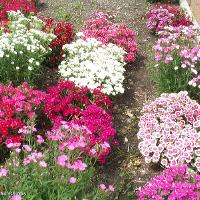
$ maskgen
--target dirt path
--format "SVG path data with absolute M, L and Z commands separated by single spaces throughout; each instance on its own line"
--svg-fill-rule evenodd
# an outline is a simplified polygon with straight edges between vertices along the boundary
M 76 25 L 77 30 L 85 19 L 87 19 L 90 15 L 96 11 L 103 11 L 113 16 L 113 21 L 127 23 L 131 28 L 137 32 L 137 41 L 139 49 L 139 54 L 135 63 L 126 67 L 127 70 L 125 75 L 126 79 L 124 83 L 126 89 L 124 94 L 114 98 L 114 122 L 117 129 L 117 134 L 120 141 L 120 146 L 114 150 L 110 157 L 106 166 L 100 167 L 100 172 L 97 179 L 102 179 L 106 176 L 110 182 L 116 184 L 119 188 L 111 199 L 121 199 L 126 200 L 131 199 L 131 200 L 135 199 L 134 190 L 141 185 L 143 185 L 156 171 L 146 165 L 137 148 L 138 142 L 136 138 L 138 117 L 144 102 L 152 98 L 153 98 L 153 89 L 151 79 L 146 66 L 148 54 L 147 53 L 155 40 L 146 29 L 145 22 L 143 18 L 147 10 L 147 5 L 144 0 L 96 0 L 98 1 L 90 0 L 55 0 L 41 0 L 44 4 L 42 5 L 40 15 L 45 15 L 54 17 L 58 15 L 60 8 L 67 13 L 67 17 L 71 19 L 72 23 Z M 124 142 L 125 136 L 128 140 L 128 142 Z

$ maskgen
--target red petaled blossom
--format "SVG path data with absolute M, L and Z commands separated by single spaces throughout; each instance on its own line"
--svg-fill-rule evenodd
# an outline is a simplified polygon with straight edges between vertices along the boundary
M 63 56 L 64 52 L 63 52 L 62 48 L 64 44 L 71 43 L 74 37 L 74 30 L 73 25 L 67 22 L 63 21 L 57 21 L 52 18 L 43 16 L 43 17 L 40 18 L 45 22 L 45 25 L 43 29 L 44 32 L 53 32 L 56 36 L 56 37 L 52 42 L 50 46 L 50 47 L 52 50 L 52 54 L 48 61 L 48 64 L 53 66 L 57 66 L 63 60 Z

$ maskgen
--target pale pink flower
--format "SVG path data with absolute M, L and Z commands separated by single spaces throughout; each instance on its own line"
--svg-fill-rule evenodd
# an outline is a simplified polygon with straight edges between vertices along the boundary
M 22 199 L 21 195 L 17 194 L 18 195 L 13 195 L 11 198 L 11 200 L 22 200 Z
M 105 184 L 101 184 L 100 183 L 99 188 L 104 191 L 106 190 L 106 188 Z
M 74 177 L 70 177 L 69 182 L 72 184 L 76 183 L 77 179 Z
M 2 177 L 5 176 L 3 177 L 7 176 L 8 170 L 4 168 L 1 168 L 0 171 L 0 177 Z
M 32 150 L 32 148 L 28 145 L 23 145 L 23 147 L 27 152 L 31 152 Z
M 41 135 L 37 135 L 37 143 L 40 144 L 44 143 L 44 140 L 42 136 Z
M 114 192 L 115 190 L 113 186 L 114 185 L 109 185 L 108 187 L 109 191 Z
M 45 168 L 46 166 L 47 168 L 47 163 L 46 162 L 42 160 L 42 161 L 39 162 L 39 164 L 40 166 Z

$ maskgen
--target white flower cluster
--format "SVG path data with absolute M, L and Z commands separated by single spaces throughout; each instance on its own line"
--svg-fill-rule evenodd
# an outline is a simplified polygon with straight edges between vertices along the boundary
M 119 93 L 123 93 L 124 91 L 123 84 L 124 76 L 123 74 L 125 70 L 124 67 L 125 63 L 123 60 L 125 52 L 123 49 L 113 44 L 104 45 L 99 41 L 93 38 L 89 38 L 85 40 L 79 39 L 73 43 L 64 45 L 63 48 L 66 52 L 66 58 L 59 66 L 59 72 L 64 79 L 67 80 L 73 81 L 76 85 L 81 86 L 86 86 L 91 89 L 95 89 L 99 86 L 102 86 L 102 92 L 109 95 L 110 94 L 115 95 Z
M 16 71 L 20 71 L 21 75 L 24 74 L 24 76 L 30 76 L 27 74 L 34 70 L 38 71 L 40 64 L 45 58 L 45 57 L 51 50 L 49 47 L 51 41 L 56 37 L 52 34 L 48 34 L 41 31 L 43 24 L 41 20 L 34 16 L 26 17 L 19 11 L 15 12 L 16 11 L 9 11 L 8 14 L 10 21 L 8 24 L 9 31 L 5 33 L 2 29 L 0 36 L 0 62 L 1 66 L 0 73 L 0 79 L 6 79 L 11 80 L 11 78 L 14 83 L 16 78 L 17 79 L 20 77 L 9 77 L 9 75 L 17 75 Z M 20 81 L 25 81 L 25 79 Z

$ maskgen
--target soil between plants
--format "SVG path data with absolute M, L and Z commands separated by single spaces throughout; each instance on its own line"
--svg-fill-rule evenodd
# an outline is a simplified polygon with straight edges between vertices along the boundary
M 112 98 L 114 107 L 113 111 L 114 121 L 114 125 L 117 130 L 117 137 L 120 142 L 119 146 L 115 146 L 107 161 L 106 165 L 100 166 L 98 172 L 95 177 L 98 181 L 106 181 L 115 185 L 116 189 L 115 193 L 109 198 L 112 199 L 131 200 L 136 199 L 136 189 L 144 184 L 153 176 L 159 172 L 159 167 L 145 164 L 144 159 L 139 152 L 138 147 L 137 133 L 138 129 L 137 124 L 143 104 L 148 101 L 155 98 L 153 84 L 147 68 L 148 60 L 148 52 L 150 52 L 156 38 L 146 29 L 145 21 L 144 17 L 150 6 L 143 0 L 79 0 L 41 0 L 39 8 L 39 15 L 43 15 L 52 17 L 56 17 L 62 8 L 62 14 L 65 14 L 75 26 L 77 32 L 84 20 L 89 18 L 95 11 L 102 11 L 112 16 L 112 21 L 116 22 L 125 23 L 137 33 L 138 55 L 136 61 L 132 64 L 126 66 L 125 79 L 124 83 L 125 93 Z M 49 69 L 44 73 L 45 85 L 50 85 L 54 82 L 56 74 L 56 69 Z M 125 138 L 127 138 L 128 142 L 125 142 Z

